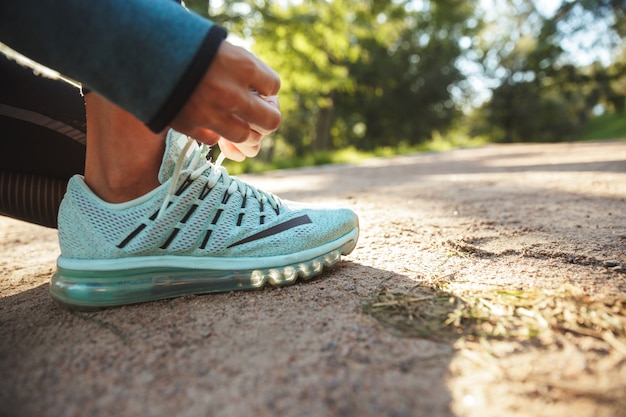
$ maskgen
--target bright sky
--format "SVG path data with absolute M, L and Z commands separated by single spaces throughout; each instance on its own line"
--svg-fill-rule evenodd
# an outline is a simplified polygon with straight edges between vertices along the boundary
M 601 35 L 608 33 L 607 22 L 598 20 L 585 21 L 585 15 L 580 15 L 584 22 L 584 30 L 574 32 L 571 36 L 567 36 L 562 40 L 561 45 L 566 54 L 565 59 L 578 65 L 585 66 L 590 65 L 594 62 L 600 62 L 605 65 L 609 65 L 616 51 L 608 44 L 609 39 Z M 457 64 L 460 70 L 466 75 L 474 93 L 472 102 L 475 107 L 490 98 L 492 89 L 499 84 L 498 80 L 485 77 L 480 66 L 475 61 L 460 59 Z M 504 0 L 481 0 L 481 6 L 487 13 L 486 17 L 494 21 L 498 21 L 498 14 L 509 7 Z M 553 16 L 564 0 L 532 0 L 540 13 L 549 18 Z M 530 76 L 534 74 L 524 74 L 520 76 Z M 500 30 L 507 30 L 503 26 Z M 496 31 L 495 36 L 498 36 Z
M 537 9 L 545 16 L 550 16 L 554 15 L 554 14 L 561 4 L 563 0 L 540 0 L 535 2 Z

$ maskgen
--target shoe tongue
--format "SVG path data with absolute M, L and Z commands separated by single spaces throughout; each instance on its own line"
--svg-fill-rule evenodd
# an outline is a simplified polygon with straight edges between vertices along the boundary
M 174 172 L 175 166 L 181 153 L 187 142 L 187 136 L 170 129 L 166 137 L 166 147 L 160 168 L 158 177 L 161 185 L 171 178 Z M 187 156 L 184 166 L 188 165 L 189 156 Z

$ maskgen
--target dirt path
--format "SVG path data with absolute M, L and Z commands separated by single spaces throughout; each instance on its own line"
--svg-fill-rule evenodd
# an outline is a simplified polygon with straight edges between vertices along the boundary
M 0 416 L 223 416 L 234 417 L 263 416 L 552 416 L 626 416 L 626 336 L 623 319 L 626 315 L 626 141 L 599 143 L 493 146 L 476 149 L 374 160 L 355 166 L 326 167 L 249 176 L 247 180 L 288 199 L 346 203 L 360 214 L 363 234 L 354 253 L 322 279 L 281 289 L 189 297 L 88 313 L 68 312 L 54 303 L 46 293 L 57 253 L 56 232 L 0 217 Z M 481 330 L 493 326 L 491 334 L 439 334 L 437 329 L 423 337 L 412 336 L 424 318 L 411 307 L 427 306 L 442 323 L 450 312 L 435 310 L 443 296 L 452 305 L 462 299 L 487 309 L 492 321 L 478 321 Z M 524 337 L 507 327 L 498 334 L 498 326 L 509 321 L 511 314 L 537 337 Z M 523 308 L 504 297 L 524 298 Z M 583 327 L 585 316 L 594 323 Z M 461 323 L 478 323 L 465 317 Z

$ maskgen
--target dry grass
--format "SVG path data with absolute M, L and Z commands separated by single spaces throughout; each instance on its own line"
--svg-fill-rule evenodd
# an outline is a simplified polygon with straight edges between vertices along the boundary
M 406 292 L 395 292 L 384 288 L 364 304 L 363 311 L 406 336 L 413 336 L 439 340 L 448 340 L 462 337 L 467 340 L 489 338 L 521 340 L 536 339 L 543 344 L 551 343 L 557 335 L 568 333 L 592 337 L 606 344 L 607 349 L 615 349 L 626 357 L 626 298 L 594 299 L 575 287 L 567 286 L 555 290 L 537 289 L 509 291 L 498 290 L 454 293 L 435 286 L 417 286 Z
M 605 407 L 611 415 L 625 416 L 626 396 L 626 298 L 592 298 L 576 287 L 566 286 L 555 290 L 537 289 L 506 291 L 501 290 L 481 291 L 449 291 L 446 284 L 433 282 L 429 285 L 419 285 L 403 292 L 384 288 L 363 304 L 363 311 L 403 336 L 425 338 L 454 345 L 456 354 L 449 370 L 464 392 L 484 386 L 484 373 L 489 374 L 488 380 L 501 390 L 495 397 L 507 396 L 513 404 L 533 398 L 546 402 L 565 403 L 573 399 L 585 398 L 595 403 L 597 407 Z

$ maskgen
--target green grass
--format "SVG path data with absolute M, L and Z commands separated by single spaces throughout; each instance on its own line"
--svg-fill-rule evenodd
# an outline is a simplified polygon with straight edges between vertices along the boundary
M 454 149 L 480 146 L 490 142 L 488 137 L 471 137 L 461 132 L 455 132 L 445 135 L 435 131 L 430 141 L 417 145 L 409 145 L 405 144 L 395 147 L 387 146 L 378 148 L 371 151 L 362 151 L 352 147 L 337 150 L 321 152 L 313 152 L 301 157 L 295 157 L 279 151 L 277 156 L 270 162 L 264 161 L 261 157 L 248 159 L 241 163 L 224 162 L 229 172 L 235 175 L 253 172 L 261 172 L 279 169 L 285 169 L 334 164 L 348 164 L 357 163 L 370 158 L 412 154 L 422 152 L 441 152 Z M 590 119 L 580 139 L 581 141 L 594 140 L 626 138 L 626 112 L 621 113 L 609 113 Z
M 626 112 L 620 113 L 607 113 L 590 119 L 586 128 L 581 137 L 581 140 L 590 140 L 609 139 L 626 138 Z
M 405 144 L 395 147 L 386 146 L 369 151 L 363 151 L 350 147 L 332 151 L 318 152 L 312 152 L 302 157 L 284 156 L 279 156 L 269 163 L 258 158 L 249 158 L 241 163 L 225 161 L 224 165 L 228 168 L 229 173 L 236 175 L 253 172 L 263 172 L 273 170 L 335 164 L 352 164 L 376 157 L 387 157 L 425 152 L 441 152 L 458 148 L 478 147 L 487 143 L 487 139 L 483 137 L 469 137 L 460 134 L 444 136 L 436 131 L 431 140 L 418 145 L 410 146 Z

